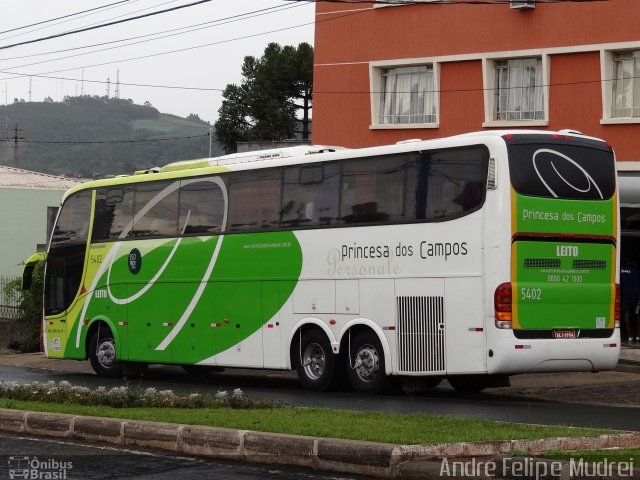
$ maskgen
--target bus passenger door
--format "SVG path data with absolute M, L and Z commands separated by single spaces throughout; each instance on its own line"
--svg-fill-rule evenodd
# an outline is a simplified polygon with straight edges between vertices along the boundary
M 58 258 L 50 256 L 47 261 L 46 267 L 44 304 L 46 315 L 44 330 L 45 336 L 45 351 L 48 357 L 55 358 L 61 358 L 64 353 L 64 343 L 67 337 L 66 315 L 65 284 L 65 262 L 63 258 Z

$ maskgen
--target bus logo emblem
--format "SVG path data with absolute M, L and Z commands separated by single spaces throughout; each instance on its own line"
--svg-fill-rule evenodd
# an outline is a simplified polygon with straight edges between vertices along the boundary
M 142 256 L 139 250 L 134 248 L 131 251 L 128 256 L 128 266 L 131 273 L 135 275 L 140 271 L 142 263 Z

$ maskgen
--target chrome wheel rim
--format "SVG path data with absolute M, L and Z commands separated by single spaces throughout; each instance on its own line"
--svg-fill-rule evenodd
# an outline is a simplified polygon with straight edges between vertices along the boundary
M 112 339 L 106 339 L 99 344 L 96 352 L 96 356 L 100 365 L 105 368 L 112 368 L 116 363 L 116 352 L 115 345 Z
M 356 355 L 356 364 L 355 371 L 359 379 L 364 382 L 372 382 L 376 377 L 380 367 L 379 355 L 377 349 L 370 345 L 363 345 Z
M 311 343 L 305 347 L 302 359 L 305 375 L 312 380 L 318 380 L 323 375 L 326 368 L 326 357 L 323 349 L 318 343 Z

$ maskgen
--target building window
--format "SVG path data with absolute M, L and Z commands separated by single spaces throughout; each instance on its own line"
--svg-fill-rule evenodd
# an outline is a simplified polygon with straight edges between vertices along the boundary
M 640 50 L 615 53 L 613 56 L 613 78 L 612 117 L 640 117 Z
M 523 58 L 519 59 L 494 60 L 495 90 L 493 120 L 500 121 L 541 120 L 545 119 L 544 110 L 544 98 L 542 62 L 541 58 Z
M 434 86 L 433 65 L 420 65 L 383 69 L 381 79 L 380 124 L 423 124 L 436 122 L 436 98 Z

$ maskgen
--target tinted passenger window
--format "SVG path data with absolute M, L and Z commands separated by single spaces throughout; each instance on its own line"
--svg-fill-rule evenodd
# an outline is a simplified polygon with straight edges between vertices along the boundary
M 93 230 L 92 237 L 92 241 L 97 242 L 109 240 L 114 240 L 120 238 L 125 229 L 129 227 L 133 219 L 133 213 L 134 191 L 133 186 L 119 186 L 100 189 L 96 191 L 96 201 Z
M 462 216 L 479 208 L 484 201 L 489 156 L 486 148 L 482 147 L 424 152 L 418 161 L 412 163 L 408 176 L 406 200 L 408 211 L 411 217 L 417 220 L 429 220 L 434 221 L 450 219 Z
M 227 176 L 229 196 L 229 217 L 227 230 L 236 231 L 263 229 L 275 229 L 279 227 L 281 203 L 281 170 L 261 172 L 243 172 Z
M 336 164 L 316 165 L 286 168 L 284 174 L 282 209 L 282 227 L 302 227 L 307 226 L 330 225 L 337 223 L 339 214 L 340 174 L 340 166 Z
M 168 189 L 173 182 L 151 182 L 138 184 L 135 191 L 133 232 L 130 236 L 139 237 L 158 236 L 173 237 L 177 235 L 178 210 L 178 189 Z
M 343 165 L 340 211 L 340 217 L 343 223 L 367 223 L 396 222 L 404 219 L 403 193 L 404 189 L 405 161 L 403 155 L 395 155 L 386 157 L 377 157 L 347 161 Z
M 55 227 L 52 238 L 52 244 L 69 243 L 86 243 L 87 239 L 90 220 L 92 193 L 91 191 L 85 191 L 73 195 L 64 202 Z
M 198 181 L 189 180 L 181 182 L 180 195 L 180 203 L 179 232 L 186 234 L 216 234 L 221 232 L 222 224 L 224 216 L 225 205 L 223 193 L 219 185 L 211 181 Z

